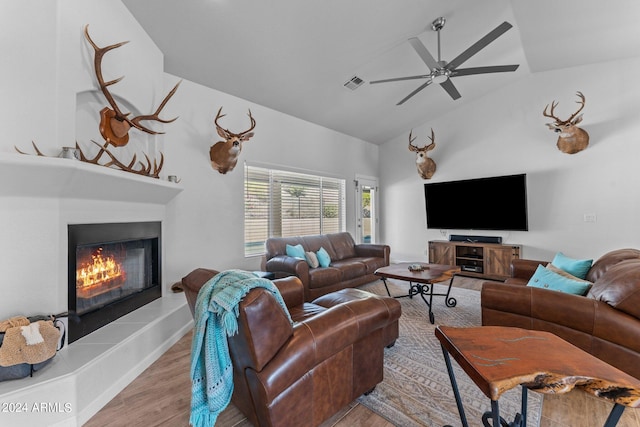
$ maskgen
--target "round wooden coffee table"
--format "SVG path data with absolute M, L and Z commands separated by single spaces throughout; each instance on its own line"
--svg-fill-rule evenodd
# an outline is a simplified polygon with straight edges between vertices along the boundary
M 409 291 L 407 295 L 394 296 L 394 298 L 401 298 L 406 297 L 413 298 L 414 295 L 419 295 L 428 307 L 429 322 L 432 324 L 436 323 L 432 309 L 433 299 L 434 296 L 444 296 L 446 307 L 455 307 L 457 303 L 456 299 L 450 296 L 451 287 L 456 273 L 460 271 L 459 267 L 449 265 L 421 263 L 398 263 L 377 269 L 374 274 L 380 277 L 384 284 L 388 295 L 392 296 L 389 291 L 386 279 L 394 279 L 409 282 Z M 434 293 L 433 283 L 443 282 L 449 279 L 449 282 L 446 294 L 440 293 Z M 422 270 L 413 270 L 409 268 L 415 266 L 420 266 Z

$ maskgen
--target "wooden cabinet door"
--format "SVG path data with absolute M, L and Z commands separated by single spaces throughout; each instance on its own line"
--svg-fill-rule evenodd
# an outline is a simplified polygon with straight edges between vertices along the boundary
M 510 270 L 511 260 L 514 258 L 518 258 L 518 256 L 514 256 L 514 251 L 512 247 L 504 246 L 506 247 L 484 247 L 484 274 L 488 276 L 502 277 L 506 278 L 510 276 Z
M 429 242 L 429 263 L 451 265 L 455 265 L 455 245 L 451 244 L 447 242 Z

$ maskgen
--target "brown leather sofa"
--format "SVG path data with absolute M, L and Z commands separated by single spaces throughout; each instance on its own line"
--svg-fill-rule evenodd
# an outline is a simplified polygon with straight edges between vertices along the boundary
M 305 301 L 310 301 L 322 295 L 342 289 L 354 287 L 377 280 L 379 278 L 373 274 L 378 268 L 389 265 L 390 249 L 389 245 L 375 244 L 356 244 L 349 232 L 331 234 L 291 237 L 269 238 L 266 242 L 266 253 L 263 267 L 267 272 L 272 272 L 278 277 L 293 275 L 300 279 L 304 287 Z M 305 251 L 316 252 L 322 247 L 327 251 L 331 259 L 329 267 L 311 268 L 305 260 L 294 258 L 286 255 L 286 244 L 293 246 L 301 244 Z
M 640 304 L 640 249 L 621 249 L 605 254 L 593 264 L 586 277 L 593 285 L 585 297 L 540 288 L 525 286 L 539 264 L 546 265 L 549 261 L 514 260 L 511 267 L 511 278 L 502 283 L 484 282 L 481 293 L 482 324 L 520 327 L 527 329 L 549 331 L 623 371 L 640 379 Z
M 400 303 L 395 299 L 376 295 L 357 289 L 347 289 L 326 295 L 310 303 L 304 302 L 303 286 L 298 278 L 293 276 L 274 280 L 288 308 L 294 323 L 293 327 L 281 307 L 271 293 L 263 288 L 252 289 L 239 304 L 239 333 L 227 339 L 234 370 L 234 389 L 232 400 L 254 426 L 317 426 L 364 393 L 371 391 L 383 378 L 383 347 L 393 345 L 398 335 L 398 322 L 401 312 Z M 182 279 L 182 286 L 193 314 L 198 291 L 218 271 L 206 269 L 196 269 Z

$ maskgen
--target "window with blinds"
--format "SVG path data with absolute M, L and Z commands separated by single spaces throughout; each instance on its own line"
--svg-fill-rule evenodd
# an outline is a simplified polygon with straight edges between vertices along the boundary
M 346 230 L 345 180 L 245 165 L 245 191 L 244 195 L 245 205 L 245 257 L 264 254 L 264 243 L 268 237 L 285 237 L 340 232 Z

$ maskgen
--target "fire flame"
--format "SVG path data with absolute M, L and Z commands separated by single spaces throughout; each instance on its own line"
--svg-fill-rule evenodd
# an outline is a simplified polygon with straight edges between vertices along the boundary
M 102 248 L 98 248 L 96 252 L 91 255 L 92 262 L 82 264 L 80 268 L 76 270 L 76 288 L 90 288 L 110 283 L 115 279 L 124 279 L 125 273 L 120 264 L 116 262 L 113 255 L 103 257 L 102 252 Z

